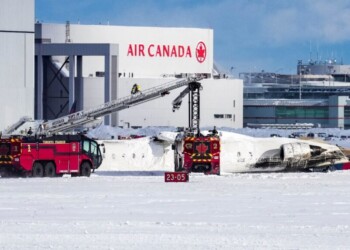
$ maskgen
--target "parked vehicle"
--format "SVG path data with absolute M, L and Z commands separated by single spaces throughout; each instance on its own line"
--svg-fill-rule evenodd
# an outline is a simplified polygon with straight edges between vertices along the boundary
M 21 138 L 17 137 L 4 138 L 0 139 L 0 176 L 16 173 L 24 176 L 43 177 L 50 177 L 61 176 L 64 174 L 70 174 L 73 176 L 90 176 L 91 172 L 98 168 L 102 162 L 101 146 L 94 140 L 82 135 L 56 135 L 54 136 L 39 138 L 35 136 Z

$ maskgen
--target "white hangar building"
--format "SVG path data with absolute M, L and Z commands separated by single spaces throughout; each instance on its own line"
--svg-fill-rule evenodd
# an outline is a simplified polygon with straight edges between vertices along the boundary
M 36 23 L 35 28 L 36 58 L 36 99 L 38 104 L 35 112 L 38 119 L 53 119 L 68 113 L 71 108 L 76 106 L 76 110 L 88 109 L 103 103 L 108 100 L 121 98 L 129 95 L 133 84 L 137 83 L 141 85 L 142 91 L 192 74 L 205 74 L 208 78 L 201 81 L 203 88 L 201 92 L 200 117 L 200 127 L 213 126 L 239 128 L 243 127 L 243 82 L 239 79 L 229 79 L 214 72 L 214 58 L 213 29 L 187 28 L 134 27 L 101 25 L 67 24 L 52 24 Z M 120 111 L 109 119 L 105 119 L 105 123 L 115 126 L 128 127 L 163 126 L 188 126 L 188 104 L 186 96 L 179 111 L 172 112 L 172 102 L 185 87 L 171 91 L 170 95 Z
M 19 120 L 19 118 L 25 116 L 34 117 L 34 0 L 1 0 L 0 15 L 0 102 L 1 108 L 0 131 L 10 125 Z
M 78 110 L 91 108 L 111 99 L 123 97 L 129 95 L 134 82 L 140 84 L 142 89 L 148 89 L 193 73 L 205 74 L 210 78 L 201 81 L 203 86 L 201 93 L 201 126 L 222 126 L 238 128 L 243 126 L 243 81 L 236 79 L 214 79 L 213 70 L 213 30 L 209 29 L 187 28 L 131 27 L 102 25 L 58 24 L 44 24 L 40 23 L 35 26 L 36 35 L 37 57 L 44 50 L 42 46 L 58 46 L 67 47 L 77 45 L 82 50 L 89 45 L 98 46 L 90 49 L 97 50 L 99 46 L 108 45 L 116 50 L 108 63 L 105 56 L 93 55 L 89 52 L 83 55 L 70 56 L 69 62 L 73 61 L 58 71 L 70 55 L 60 56 L 54 53 L 50 56 L 45 56 L 40 59 L 43 63 L 43 73 L 38 73 L 43 79 L 42 93 L 43 101 L 42 110 L 37 110 L 37 118 L 52 119 L 68 112 L 76 100 Z M 110 121 L 110 125 L 135 127 L 154 126 L 188 126 L 188 104 L 186 98 L 178 112 L 172 112 L 172 102 L 183 89 L 177 89 L 166 96 L 119 112 L 115 118 Z M 83 79 L 77 80 L 77 73 L 74 73 L 74 86 L 68 83 L 68 78 L 73 78 L 68 71 L 77 72 Z M 109 83 L 103 82 L 106 78 L 112 81 L 109 91 L 109 95 L 106 99 L 106 87 Z M 106 73 L 106 65 L 111 69 Z M 117 83 L 113 88 L 113 81 Z M 75 91 L 74 95 L 68 94 Z M 39 99 L 42 94 L 38 93 Z
M 114 99 L 130 95 L 131 86 L 135 83 L 141 84 L 143 90 L 195 73 L 204 74 L 209 78 L 202 81 L 203 89 L 201 93 L 201 126 L 213 126 L 242 127 L 243 93 L 243 84 L 241 80 L 221 77 L 213 73 L 213 33 L 212 29 L 107 26 L 99 25 L 39 24 L 34 25 L 34 0 L 21 1 L 17 0 L 4 0 L 0 13 L 0 89 L 1 105 L 3 109 L 0 130 L 2 130 L 24 116 L 40 119 L 52 119 L 67 114 L 74 107 L 78 110 L 87 109 L 103 103 L 107 100 Z M 166 96 L 123 111 L 105 120 L 107 124 L 136 127 L 145 126 L 187 126 L 188 103 L 185 99 L 180 110 L 172 113 L 172 101 L 183 89 L 176 89 Z M 52 46 L 47 54 L 48 45 Z

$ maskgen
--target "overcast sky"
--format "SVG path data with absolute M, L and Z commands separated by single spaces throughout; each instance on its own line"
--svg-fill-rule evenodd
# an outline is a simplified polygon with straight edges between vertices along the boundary
M 142 26 L 158 26 L 210 28 L 214 30 L 214 60 L 220 69 L 230 71 L 236 76 L 239 72 L 260 71 L 262 70 L 281 73 L 295 73 L 298 60 L 306 62 L 311 58 L 321 60 L 334 59 L 345 64 L 350 64 L 350 0 L 344 0 L 187 0 L 48 0 L 36 0 L 36 19 L 41 22 L 58 23 L 65 23 L 68 19 L 71 23 L 92 24 L 129 25 Z

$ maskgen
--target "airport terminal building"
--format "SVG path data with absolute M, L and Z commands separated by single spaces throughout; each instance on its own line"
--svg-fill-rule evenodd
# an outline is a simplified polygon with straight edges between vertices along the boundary
M 346 129 L 350 128 L 350 65 L 339 64 L 334 60 L 328 60 L 326 61 L 311 61 L 305 64 L 299 61 L 296 75 L 289 75 L 277 74 L 269 72 L 243 73 L 241 75 L 245 82 L 244 91 L 244 126 L 259 127 L 268 127 L 272 124 L 285 124 L 285 128 L 293 124 L 312 124 L 318 127 L 344 128 Z

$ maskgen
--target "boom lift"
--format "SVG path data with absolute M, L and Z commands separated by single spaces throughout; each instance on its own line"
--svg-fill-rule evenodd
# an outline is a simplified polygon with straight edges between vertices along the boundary
M 174 153 L 174 160 L 175 172 L 184 172 L 188 173 L 193 172 L 202 172 L 206 174 L 220 174 L 220 139 L 215 128 L 211 131 L 211 133 L 205 136 L 200 133 L 200 91 L 202 87 L 200 83 L 196 81 L 193 81 L 189 83 L 187 88 L 181 92 L 179 96 L 173 101 L 173 112 L 181 107 L 182 99 L 188 94 L 189 96 L 189 127 L 184 131 L 179 131 L 172 146 Z
M 173 81 L 142 91 L 142 94 L 128 96 L 108 102 L 97 107 L 87 110 L 80 111 L 75 113 L 52 120 L 45 122 L 38 128 L 37 133 L 42 134 L 49 134 L 66 131 L 79 126 L 86 124 L 106 115 L 110 114 L 114 112 L 123 110 L 133 106 L 137 105 L 162 97 L 167 94 L 172 90 L 188 85 L 189 82 L 198 81 L 202 80 L 205 76 L 200 75 L 192 77 L 189 77 L 185 79 L 177 80 Z

